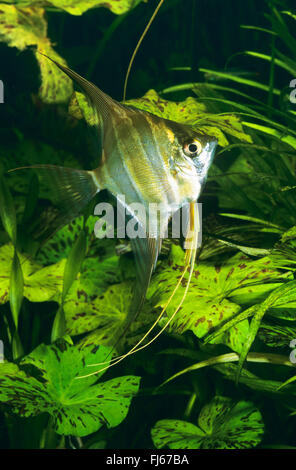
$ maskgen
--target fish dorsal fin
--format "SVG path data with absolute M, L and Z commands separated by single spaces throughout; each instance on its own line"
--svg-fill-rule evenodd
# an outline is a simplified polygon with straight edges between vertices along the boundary
M 109 116 L 112 111 L 120 111 L 123 106 L 102 91 L 95 85 L 91 82 L 87 80 L 71 69 L 59 63 L 43 53 L 39 51 L 38 52 L 42 55 L 53 62 L 53 63 L 69 77 L 81 88 L 90 102 L 91 106 L 94 108 L 98 115 L 103 121 L 104 126 L 109 122 L 110 118 Z

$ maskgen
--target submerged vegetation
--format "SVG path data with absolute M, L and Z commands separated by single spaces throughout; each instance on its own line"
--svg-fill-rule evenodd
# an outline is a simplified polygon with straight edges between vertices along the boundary
M 106 192 L 98 195 L 86 212 L 61 228 L 54 193 L 30 170 L 7 173 L 12 168 L 47 163 L 83 169 L 96 168 L 100 154 L 92 132 L 93 116 L 81 92 L 73 92 L 73 82 L 37 50 L 78 71 L 116 99 L 121 100 L 125 72 L 136 43 L 158 2 L 152 0 L 40 1 L 0 2 L 0 47 L 5 103 L 1 103 L 0 268 L 0 333 L 5 359 L 0 365 L 0 439 L 2 448 L 169 448 L 173 449 L 281 447 L 295 447 L 296 343 L 296 34 L 296 10 L 288 0 L 254 1 L 165 0 L 136 57 L 127 88 L 127 104 L 187 125 L 218 139 L 218 149 L 203 195 L 203 244 L 198 251 L 191 284 L 181 309 L 156 341 L 112 367 L 112 345 L 128 311 L 135 280 L 134 262 L 128 240 L 95 238 L 93 204 L 110 198 Z M 119 356 L 135 346 L 155 321 L 179 279 L 185 262 L 180 240 L 165 241 L 141 313 L 116 348 Z M 186 285 L 182 283 L 156 329 L 146 342 L 164 328 L 183 296 Z

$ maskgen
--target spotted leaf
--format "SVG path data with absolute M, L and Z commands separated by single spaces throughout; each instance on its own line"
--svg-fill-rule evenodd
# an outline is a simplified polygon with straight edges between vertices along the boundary
M 36 46 L 39 51 L 47 55 L 53 59 L 65 65 L 66 64 L 62 57 L 58 55 L 52 47 L 50 41 L 47 36 L 47 23 L 45 17 L 45 9 L 38 7 L 28 7 L 20 8 L 13 5 L 9 5 L 1 4 L 0 13 L 0 41 L 6 42 L 9 46 L 18 48 L 19 50 L 23 50 L 30 46 Z M 42 83 L 39 92 L 40 96 L 45 102 L 50 103 L 67 101 L 70 97 L 73 91 L 73 86 L 72 81 L 49 60 L 45 57 L 36 51 L 35 54 L 40 67 Z
M 190 329 L 198 338 L 202 338 L 211 330 L 238 314 L 243 303 L 259 301 L 277 287 L 279 282 L 285 280 L 289 275 L 282 275 L 277 271 L 269 268 L 270 261 L 267 257 L 254 261 L 244 255 L 239 254 L 227 260 L 225 264 L 217 266 L 204 262 L 200 262 L 196 265 L 187 295 L 181 307 L 168 327 L 168 331 L 175 332 L 181 334 Z M 148 294 L 154 307 L 163 307 L 178 281 L 183 271 L 184 261 L 184 253 L 182 249 L 173 245 L 171 256 L 167 265 L 154 276 Z M 246 321 L 228 331 L 226 335 L 221 336 L 215 340 L 224 343 L 239 353 L 248 333 L 248 322 Z M 166 310 L 166 314 L 160 323 L 163 327 L 181 302 L 187 282 L 188 273 L 183 280 L 172 301 Z
M 202 408 L 198 420 L 198 426 L 188 422 L 179 420 L 167 419 L 158 421 L 152 429 L 152 438 L 155 445 L 158 448 L 168 447 L 172 449 L 244 449 L 256 447 L 261 441 L 264 430 L 261 413 L 251 402 L 242 401 L 235 403 L 230 399 L 217 396 L 208 404 Z
M 242 125 L 236 116 L 229 114 L 220 115 L 207 112 L 206 106 L 194 98 L 189 96 L 185 101 L 177 102 L 166 100 L 160 97 L 155 90 L 150 90 L 141 98 L 132 100 L 128 100 L 125 104 L 150 112 L 163 118 L 169 119 L 177 122 L 190 125 L 198 131 L 208 134 L 218 139 L 219 145 L 224 146 L 228 145 L 228 141 L 225 134 L 232 135 L 243 141 L 252 142 L 251 137 L 243 131 Z
M 18 366 L 10 363 L 0 364 L 0 401 L 11 407 L 13 411 L 24 417 L 34 416 L 45 412 L 51 415 L 54 423 L 54 427 L 57 433 L 65 435 L 85 436 L 98 430 L 104 425 L 111 429 L 121 423 L 126 416 L 133 396 L 137 393 L 139 386 L 139 377 L 133 376 L 126 376 L 114 378 L 105 382 L 95 383 L 102 374 L 84 378 L 78 378 L 89 373 L 92 369 L 89 364 L 104 362 L 110 351 L 110 348 L 89 346 L 81 348 L 70 345 L 64 341 L 48 346 L 40 345 L 28 356 L 23 359 Z

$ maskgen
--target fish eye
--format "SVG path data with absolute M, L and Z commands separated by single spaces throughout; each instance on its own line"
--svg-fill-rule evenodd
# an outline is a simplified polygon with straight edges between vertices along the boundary
M 184 154 L 190 157 L 194 157 L 200 154 L 202 149 L 202 145 L 200 141 L 196 140 L 193 141 L 189 143 L 186 143 L 183 147 Z

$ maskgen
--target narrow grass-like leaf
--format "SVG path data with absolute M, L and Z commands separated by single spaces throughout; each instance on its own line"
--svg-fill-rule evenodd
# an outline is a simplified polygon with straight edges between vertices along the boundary
M 51 335 L 51 342 L 55 342 L 56 340 L 65 336 L 66 332 L 66 322 L 65 315 L 63 307 L 63 305 L 61 305 L 56 313 L 52 328 Z
M 253 129 L 263 133 L 274 137 L 296 149 L 296 138 L 290 135 L 280 132 L 276 129 L 258 124 L 245 121 L 243 121 L 242 124 Z
M 16 238 L 17 230 L 16 215 L 12 197 L 9 190 L 4 177 L 0 174 L 0 214 L 3 226 L 10 238 L 13 244 L 16 245 Z
M 241 25 L 239 26 L 243 29 L 246 29 L 258 31 L 267 33 L 272 35 L 277 36 L 277 35 L 278 34 L 273 31 L 266 28 L 259 27 L 250 25 Z
M 287 64 L 287 61 L 281 60 L 277 58 L 275 58 L 274 61 L 275 65 L 279 66 L 293 75 L 295 75 L 296 73 L 296 65 L 295 68 L 292 67 Z M 245 54 L 256 58 L 271 62 L 272 61 L 272 57 L 270 55 L 264 54 L 258 52 L 252 51 L 245 51 Z
M 71 249 L 66 262 L 64 272 L 63 284 L 62 299 L 60 307 L 57 312 L 55 318 L 52 329 L 51 338 L 52 342 L 64 336 L 66 332 L 66 322 L 64 308 L 63 309 L 64 302 L 68 292 L 81 268 L 82 263 L 85 256 L 86 250 L 86 235 L 84 230 L 81 230 Z
M 16 329 L 18 328 L 18 319 L 23 297 L 24 284 L 23 277 L 22 268 L 16 250 L 15 250 L 11 268 L 10 286 L 9 295 L 10 306 L 14 322 Z
M 248 336 L 242 348 L 238 365 L 236 379 L 236 383 L 238 383 L 239 376 L 247 356 L 256 336 L 260 326 L 262 318 L 268 309 L 268 304 L 262 303 L 256 310 L 254 315 L 250 323 Z
M 264 220 L 257 218 L 249 216 L 241 215 L 242 214 L 226 213 L 221 213 L 218 215 L 223 216 L 248 221 L 261 224 L 266 226 L 269 227 L 275 228 L 277 231 L 277 233 L 282 233 L 282 232 L 284 229 L 285 228 Z
M 212 366 L 217 364 L 221 364 L 235 362 L 239 361 L 240 357 L 237 353 L 229 353 L 218 356 L 212 357 L 205 360 L 192 365 L 178 372 L 170 377 L 162 383 L 159 387 L 163 386 L 180 376 L 193 371 L 198 370 L 205 367 Z M 277 364 L 292 367 L 296 367 L 289 360 L 286 356 L 272 353 L 249 353 L 246 357 L 247 362 L 262 363 Z
M 80 271 L 83 260 L 85 256 L 86 248 L 86 236 L 84 230 L 82 230 L 79 235 L 74 244 L 71 250 L 67 259 L 65 267 L 63 285 L 62 302 L 64 302 L 66 296 L 77 275 Z
M 294 376 L 288 379 L 284 382 L 278 387 L 278 390 L 280 390 L 290 384 L 296 381 L 296 376 Z
M 241 312 L 233 318 L 222 325 L 223 326 L 219 325 L 214 332 L 209 335 L 205 337 L 205 343 L 213 342 L 215 340 L 223 333 L 227 331 L 234 326 L 242 321 L 243 321 L 252 316 L 253 316 L 256 311 L 257 307 L 255 304 L 247 309 L 242 312 Z
M 24 353 L 23 349 L 18 332 L 19 331 L 15 330 L 12 340 L 12 356 L 14 360 L 19 359 Z
M 35 210 L 38 199 L 39 187 L 39 182 L 38 178 L 36 174 L 33 174 L 30 180 L 27 195 L 26 201 L 22 219 L 22 223 L 26 222 L 30 219 L 33 214 L 34 210 Z
M 230 73 L 221 72 L 202 68 L 199 68 L 199 71 L 203 73 L 210 73 L 220 78 L 222 78 L 233 81 L 240 84 L 250 86 L 268 92 L 269 90 L 269 86 L 256 81 L 243 78 L 236 75 L 233 75 Z M 280 95 L 280 90 L 274 88 L 273 93 L 277 95 Z
M 285 304 L 288 302 L 293 302 L 296 297 L 296 281 L 292 281 L 281 286 L 273 291 L 261 304 L 257 306 L 255 313 L 251 321 L 250 325 L 249 334 L 247 340 L 244 345 L 241 353 L 237 371 L 237 382 L 243 365 L 246 358 L 253 343 L 258 331 L 262 320 L 266 312 L 270 307 L 275 306 L 279 304 Z

